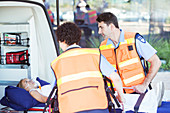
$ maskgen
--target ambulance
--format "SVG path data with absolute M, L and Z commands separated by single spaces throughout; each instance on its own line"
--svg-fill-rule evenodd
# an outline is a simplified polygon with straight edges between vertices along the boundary
M 20 79 L 24 78 L 28 78 L 32 79 L 33 78 L 38 77 L 49 82 L 53 81 L 52 80 L 52 71 L 50 65 L 51 61 L 53 61 L 59 54 L 57 41 L 49 16 L 42 0 L 1 0 L 0 3 L 0 60 L 0 98 L 4 97 L 5 92 L 5 88 L 10 85 L 15 87 L 20 80 Z M 0 105 L 0 109 L 4 106 Z

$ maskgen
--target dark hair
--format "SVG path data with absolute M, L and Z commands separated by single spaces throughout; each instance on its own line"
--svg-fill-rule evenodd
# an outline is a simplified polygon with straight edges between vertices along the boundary
M 86 9 L 90 9 L 90 6 L 88 4 L 84 7 L 86 7 Z
M 77 4 L 76 9 L 80 9 L 80 5 L 79 7 Z
M 71 22 L 67 22 L 63 24 L 58 27 L 56 31 L 57 41 L 59 41 L 64 42 L 64 40 L 67 45 L 71 45 L 75 43 L 78 44 L 79 44 L 80 38 L 81 40 L 81 31 L 79 27 L 75 24 Z
M 98 16 L 96 20 L 98 22 L 102 22 L 102 20 L 105 24 L 110 25 L 108 24 L 113 23 L 117 29 L 118 28 L 119 28 L 117 17 L 113 14 L 109 12 L 105 12 L 99 15 Z

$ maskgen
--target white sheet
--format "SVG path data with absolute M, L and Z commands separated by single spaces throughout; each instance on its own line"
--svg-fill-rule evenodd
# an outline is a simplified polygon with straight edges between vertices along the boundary
M 145 95 L 141 104 L 139 108 L 139 111 L 137 112 L 155 113 L 157 113 L 157 99 L 154 89 L 150 90 L 145 94 Z M 125 104 L 124 105 L 124 112 L 132 110 L 133 111 L 134 111 L 134 107 L 138 99 L 139 95 L 140 94 L 124 94 L 124 96 L 126 100 Z

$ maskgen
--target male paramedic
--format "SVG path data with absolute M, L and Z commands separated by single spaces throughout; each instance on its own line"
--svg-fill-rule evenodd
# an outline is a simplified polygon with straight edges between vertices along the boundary
M 58 40 L 60 46 L 64 52 L 55 59 L 51 64 L 51 66 L 54 72 L 57 81 L 58 93 L 59 112 L 62 113 L 109 113 L 108 108 L 107 110 L 108 104 L 103 80 L 102 75 L 104 75 L 110 78 L 113 82 L 118 93 L 118 98 L 119 102 L 123 104 L 125 100 L 124 99 L 122 85 L 121 80 L 119 76 L 115 71 L 114 67 L 101 55 L 99 49 L 95 48 L 91 49 L 87 48 L 81 48 L 78 44 L 81 38 L 81 30 L 75 24 L 70 22 L 66 22 L 58 27 L 56 31 L 57 40 Z M 107 71 L 103 68 L 107 68 Z
M 101 43 L 100 48 L 102 55 L 104 55 L 109 62 L 117 69 L 117 73 L 119 74 L 121 78 L 123 83 L 123 87 L 131 87 L 134 89 L 125 89 L 126 94 L 127 93 L 135 93 L 133 92 L 140 93 L 144 93 L 148 87 L 149 83 L 150 84 L 157 73 L 161 64 L 161 62 L 159 58 L 156 54 L 157 51 L 143 38 L 143 36 L 138 33 L 128 32 L 126 32 L 119 28 L 117 17 L 113 14 L 109 12 L 105 12 L 105 13 L 100 14 L 97 19 L 99 31 L 97 32 L 100 34 L 104 37 L 105 40 Z M 149 71 L 145 77 L 144 69 L 140 60 L 143 58 L 146 60 L 151 63 L 151 65 Z

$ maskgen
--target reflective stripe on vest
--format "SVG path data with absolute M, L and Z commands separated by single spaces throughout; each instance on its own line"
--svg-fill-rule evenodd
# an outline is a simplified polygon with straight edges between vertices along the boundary
M 63 53 L 54 60 L 51 64 L 51 66 L 54 72 L 57 79 L 58 92 L 59 110 L 62 113 L 72 113 L 86 110 L 99 109 L 106 109 L 107 107 L 107 100 L 106 93 L 104 88 L 104 84 L 102 75 L 99 69 L 100 51 L 97 49 L 75 48 L 67 51 Z
M 120 42 L 120 45 L 125 44 L 130 44 L 135 43 L 135 42 L 134 38 L 128 38 L 130 39 L 125 39 L 125 41 L 124 42 Z
M 119 63 L 119 66 L 120 68 L 126 66 L 139 62 L 139 60 L 136 56 L 136 58 L 133 58 L 129 60 L 124 61 Z
M 129 33 L 125 32 L 125 38 L 124 42 L 120 42 L 118 48 L 116 48 L 116 52 L 115 54 L 115 49 L 113 45 L 106 45 L 108 40 L 108 39 L 105 40 L 101 43 L 100 48 L 101 52 L 112 65 L 116 65 L 119 67 L 116 67 L 118 71 L 123 82 L 123 87 L 129 87 L 143 83 L 145 77 L 142 65 L 139 57 L 136 51 L 135 40 L 135 34 L 133 33 Z M 129 89 L 125 91 L 129 93 L 133 92 L 133 91 Z M 128 48 L 130 45 L 131 49 L 128 49 Z M 116 56 L 116 57 L 113 56 L 117 55 Z
M 52 62 L 51 64 L 54 64 L 58 59 L 63 58 L 74 56 L 81 55 L 85 54 L 83 55 L 88 54 L 94 54 L 98 55 L 100 53 L 94 49 L 88 49 L 90 50 L 84 49 L 80 49 L 78 50 L 77 48 L 76 51 L 75 49 L 73 53 L 72 51 L 70 55 L 70 52 L 66 52 L 63 54 L 62 54 L 59 56 L 53 61 Z
M 83 12 L 74 13 L 76 14 L 76 19 L 84 20 L 85 16 L 85 13 Z
M 143 78 L 143 73 L 140 73 L 140 74 L 133 76 L 127 79 L 125 79 L 122 81 L 126 84 L 128 84 L 132 82 Z
M 100 45 L 100 50 L 111 49 L 111 48 L 114 49 L 115 48 L 112 44 L 106 45 L 102 45 L 104 44 Z M 131 39 L 127 39 L 123 42 L 119 42 L 121 43 L 118 45 L 128 44 L 135 43 L 134 40 L 134 38 L 129 38 Z M 109 39 L 104 40 L 107 41 Z
M 97 15 L 97 14 L 95 10 L 89 10 L 88 13 L 90 24 L 96 23 Z
M 110 49 L 113 48 L 114 50 L 114 46 L 111 44 L 107 45 L 104 45 L 100 46 L 100 50 Z
M 57 84 L 58 88 L 61 84 L 68 82 L 76 80 L 79 80 L 85 78 L 93 77 L 97 78 L 95 77 L 99 78 L 97 77 L 102 77 L 102 74 L 98 71 L 90 71 L 88 72 L 83 72 L 75 74 L 70 75 L 63 77 L 61 77 L 61 78 L 57 80 Z

